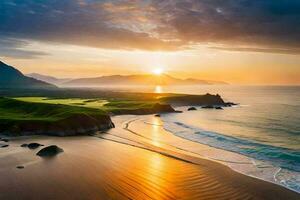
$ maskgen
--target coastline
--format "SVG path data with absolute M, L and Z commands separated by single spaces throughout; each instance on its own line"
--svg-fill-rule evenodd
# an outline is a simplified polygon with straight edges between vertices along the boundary
M 82 136 L 62 138 L 57 137 L 39 136 L 22 137 L 11 140 L 10 147 L 0 150 L 0 162 L 1 166 L 0 175 L 4 178 L 0 182 L 1 190 L 0 197 L 6 199 L 22 199 L 59 198 L 86 199 L 94 198 L 107 199 L 143 199 L 222 199 L 226 198 L 233 199 L 241 198 L 246 199 L 298 199 L 300 195 L 283 187 L 235 172 L 227 166 L 205 158 L 200 154 L 214 153 L 204 145 L 197 144 L 169 135 L 162 130 L 160 124 L 156 124 L 159 119 L 149 115 L 145 117 L 155 120 L 147 124 L 140 120 L 141 116 L 117 116 L 112 118 L 117 127 L 105 133 L 99 133 L 94 137 Z M 20 144 L 28 141 L 35 141 L 44 144 L 56 144 L 63 148 L 65 152 L 52 159 L 38 159 L 31 150 L 21 149 Z M 189 151 L 173 144 L 179 142 L 191 148 L 197 146 L 199 152 Z M 21 170 L 14 167 L 22 163 L 26 167 Z M 144 126 L 150 124 L 151 129 Z M 15 176 L 15 180 L 10 179 Z
M 149 115 L 137 118 L 133 116 L 133 120 L 129 120 L 126 122 L 124 122 L 124 129 L 133 133 L 140 137 L 143 137 L 149 141 L 151 141 L 153 145 L 158 146 L 165 149 L 173 149 L 173 151 L 179 151 L 180 153 L 203 159 L 207 159 L 211 161 L 221 163 L 221 164 L 231 168 L 233 170 L 246 176 L 252 177 L 256 179 L 264 181 L 281 186 L 295 192 L 299 194 L 299 191 L 293 189 L 284 184 L 276 177 L 279 172 L 283 170 L 283 169 L 276 167 L 270 165 L 270 164 L 233 152 L 210 146 L 191 140 L 185 138 L 170 132 L 163 127 L 162 121 L 158 118 Z M 156 126 L 155 128 L 147 127 L 147 125 L 152 125 Z M 143 134 L 138 134 L 139 130 L 143 130 Z M 158 131 L 159 128 L 160 135 L 153 133 Z M 157 141 L 152 142 L 153 139 Z

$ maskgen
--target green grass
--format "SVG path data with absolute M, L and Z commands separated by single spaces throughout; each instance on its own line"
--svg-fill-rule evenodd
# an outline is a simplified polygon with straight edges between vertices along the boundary
M 75 98 L 57 98 L 39 97 L 16 97 L 18 98 L 14 98 L 14 99 L 27 102 L 43 103 L 54 104 L 60 104 L 74 106 L 78 106 L 92 108 L 97 108 L 97 109 L 101 108 L 104 104 L 108 103 L 108 101 L 100 99 L 93 99 Z
M 102 110 L 77 106 L 64 105 L 60 104 L 39 103 L 35 102 L 27 102 L 14 99 L 4 98 L 0 98 L 0 121 L 32 121 L 30 120 L 39 121 L 55 121 L 63 119 L 71 116 L 75 114 L 99 115 L 106 114 Z
M 116 100 L 112 99 L 108 100 L 98 99 L 73 98 L 57 98 L 37 97 L 19 97 L 13 99 L 25 102 L 41 103 L 46 104 L 66 105 L 81 107 L 98 109 L 104 112 L 111 113 L 117 112 L 123 110 L 135 110 L 147 108 L 152 108 L 155 103 L 157 103 L 157 101 L 151 100 L 146 101 L 124 100 Z
M 99 109 L 79 106 L 74 106 L 59 104 L 42 103 L 21 101 L 20 100 L 5 98 L 0 98 L 0 133 L 12 135 L 21 135 L 25 132 L 34 133 L 45 133 L 62 136 L 77 134 L 77 130 L 86 130 L 80 133 L 88 133 L 91 129 L 95 130 L 100 127 L 105 128 L 110 128 L 112 127 L 110 118 L 107 113 Z

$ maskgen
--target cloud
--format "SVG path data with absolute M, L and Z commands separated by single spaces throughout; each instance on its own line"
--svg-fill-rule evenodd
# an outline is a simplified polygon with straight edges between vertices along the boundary
M 283 1 L 265 0 L 166 0 L 119 0 L 115 1 L 103 0 L 46 0 L 42 1 L 30 0 L 1 0 L 0 5 L 0 38 L 17 38 L 21 40 L 31 40 L 88 46 L 101 48 L 116 49 L 164 50 L 171 51 L 198 45 L 207 45 L 213 47 L 219 46 L 223 48 L 240 51 L 255 51 L 298 54 L 300 50 L 300 4 L 300 0 L 287 0 Z
M 299 51 L 300 45 L 300 26 L 296 25 L 300 22 L 300 1 L 296 0 L 275 1 L 273 0 L 200 0 L 180 1 L 168 0 L 166 1 L 153 1 L 154 7 L 159 9 L 160 16 L 164 15 L 166 20 L 161 23 L 165 29 L 175 30 L 174 37 L 188 43 L 210 44 L 211 43 L 228 46 L 230 48 L 234 48 L 242 45 L 249 46 L 248 50 L 255 49 L 268 49 L 268 53 L 273 48 L 275 53 L 279 49 L 285 49 L 292 52 Z
M 1 39 L 0 37 L 0 57 L 14 58 L 23 59 L 30 59 L 35 58 L 41 56 L 48 55 L 47 53 L 39 51 L 35 51 L 25 50 L 25 47 L 29 44 L 25 41 L 9 38 Z

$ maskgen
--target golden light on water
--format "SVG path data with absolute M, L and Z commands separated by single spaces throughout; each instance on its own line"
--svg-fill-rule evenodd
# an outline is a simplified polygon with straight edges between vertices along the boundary
M 162 86 L 156 85 L 158 86 L 155 86 L 154 92 L 157 93 L 163 93 L 163 89 Z

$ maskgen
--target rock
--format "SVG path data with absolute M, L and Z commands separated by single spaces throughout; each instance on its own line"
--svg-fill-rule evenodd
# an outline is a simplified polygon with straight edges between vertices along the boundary
M 197 110 L 195 107 L 191 107 L 186 110 L 191 111 Z
M 238 105 L 238 104 L 232 102 L 229 102 L 225 103 L 226 108 L 227 107 L 230 107 Z
M 111 128 L 115 128 L 115 125 L 112 121 L 111 124 Z
M 219 107 L 215 107 L 215 109 L 222 110 L 223 110 L 223 108 L 218 106 Z
M 21 147 L 28 147 L 28 144 L 23 144 L 21 145 L 19 146 Z
M 175 110 L 175 113 L 183 113 L 183 111 L 177 110 Z
M 158 114 L 153 115 L 156 117 L 160 117 L 162 115 Z
M 51 157 L 56 155 L 64 151 L 62 150 L 64 149 L 62 149 L 55 145 L 50 145 L 52 146 L 48 146 L 40 150 L 36 155 L 40 156 L 41 157 Z
M 152 108 L 154 112 L 159 113 L 165 113 L 172 112 L 176 111 L 170 106 L 172 105 L 166 104 L 161 104 L 157 103 L 155 104 L 154 104 L 153 108 Z
M 22 165 L 15 167 L 19 169 L 24 169 L 24 166 L 20 166 Z
M 0 148 L 4 148 L 9 146 L 10 145 L 4 144 L 0 144 Z
M 213 109 L 215 107 L 211 105 L 205 105 L 207 106 L 202 106 L 203 109 Z
M 38 143 L 31 143 L 26 146 L 30 149 L 35 149 L 41 146 L 44 146 Z
M 9 142 L 9 140 L 7 139 L 2 138 L 1 141 L 5 142 Z

